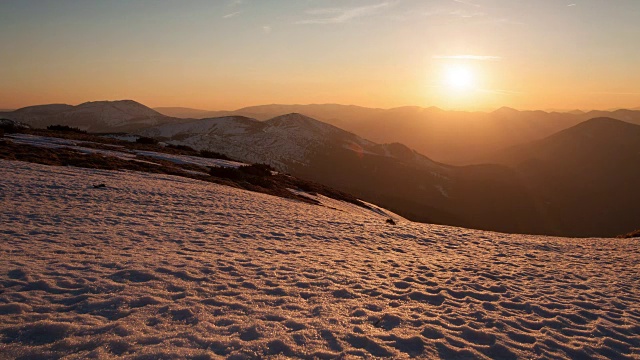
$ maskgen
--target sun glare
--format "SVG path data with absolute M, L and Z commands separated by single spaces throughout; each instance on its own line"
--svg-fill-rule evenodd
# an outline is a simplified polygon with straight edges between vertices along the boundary
M 461 65 L 455 65 L 446 68 L 444 75 L 444 81 L 448 88 L 453 91 L 458 92 L 465 92 L 473 89 L 475 85 L 475 77 L 473 71 L 469 67 Z

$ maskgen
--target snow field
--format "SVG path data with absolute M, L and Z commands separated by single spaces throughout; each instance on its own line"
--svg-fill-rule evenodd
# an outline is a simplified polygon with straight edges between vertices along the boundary
M 640 259 L 637 239 L 572 239 L 504 234 L 400 221 L 396 227 L 385 223 L 384 215 L 317 206 L 179 177 L 143 173 L 104 171 L 0 161 L 0 358 L 38 357 L 155 359 L 160 358 L 255 358 L 272 357 L 329 358 L 353 357 L 492 358 L 640 358 Z M 108 186 L 97 189 L 92 186 L 101 182 Z

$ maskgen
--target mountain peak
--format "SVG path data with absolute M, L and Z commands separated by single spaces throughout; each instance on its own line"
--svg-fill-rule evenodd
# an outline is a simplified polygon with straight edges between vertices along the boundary
M 23 122 L 37 128 L 43 128 L 49 125 L 65 125 L 82 129 L 90 132 L 125 131 L 133 131 L 141 128 L 175 121 L 175 119 L 165 116 L 150 108 L 133 100 L 119 100 L 115 101 L 94 101 L 82 103 L 75 106 L 63 104 L 42 105 L 23 108 L 7 114 L 10 119 Z
M 582 139 L 587 138 L 591 141 L 598 139 L 605 142 L 610 141 L 617 142 L 636 141 L 638 135 L 640 135 L 640 126 L 617 119 L 605 117 L 592 118 L 572 127 L 559 132 L 546 139 L 562 139 L 568 137 L 578 139 Z
M 278 116 L 264 122 L 271 126 L 301 127 L 318 129 L 338 129 L 333 126 L 329 124 L 320 121 L 299 113 L 290 113 L 284 115 Z
M 80 106 L 95 105 L 114 105 L 119 104 L 124 105 L 137 106 L 146 107 L 146 106 L 136 101 L 129 99 L 125 99 L 121 100 L 104 100 L 90 101 L 82 103 L 76 106 L 82 107 Z
M 138 118 L 139 117 L 165 117 L 162 114 L 140 103 L 133 100 L 116 100 L 114 101 L 95 101 L 82 103 L 75 107 L 76 110 L 83 111 L 97 111 L 104 112 L 106 111 L 124 114 L 128 117 Z
M 314 119 L 300 113 L 294 112 L 275 117 L 270 120 L 291 121 L 289 122 L 298 121 L 318 121 Z
M 519 111 L 513 108 L 507 107 L 508 106 L 504 106 L 492 112 L 495 114 L 511 114 L 519 112 Z
M 638 126 L 624 121 L 608 117 L 595 117 L 597 118 L 592 118 L 583 122 L 583 123 L 577 125 L 576 128 L 580 127 L 585 128 L 590 127 L 588 128 L 619 127 L 624 127 L 628 126 L 636 128 Z

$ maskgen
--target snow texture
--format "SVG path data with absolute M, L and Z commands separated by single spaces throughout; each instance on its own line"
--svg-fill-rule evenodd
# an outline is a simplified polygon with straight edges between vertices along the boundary
M 131 150 L 127 149 L 123 146 L 102 144 L 88 141 L 80 141 L 51 137 L 47 137 L 25 134 L 12 134 L 5 137 L 14 143 L 46 148 L 65 148 L 75 150 L 84 153 L 90 153 L 119 158 L 124 160 L 139 161 L 136 156 L 143 156 L 172 162 L 178 164 L 189 164 L 207 167 L 230 167 L 237 168 L 244 165 L 249 165 L 244 163 L 219 159 L 215 159 L 184 155 L 170 154 L 151 151 L 139 150 Z M 97 148 L 82 146 L 85 145 L 97 145 L 104 147 L 113 148 L 113 150 L 108 150 Z
M 572 239 L 504 234 L 401 221 L 396 226 L 385 223 L 387 216 L 312 205 L 185 178 L 154 174 L 57 167 L 0 160 L 0 358 L 104 358 L 159 359 L 260 358 L 269 357 L 334 358 L 367 357 L 472 359 L 559 358 L 640 358 L 640 258 L 637 240 L 597 239 Z

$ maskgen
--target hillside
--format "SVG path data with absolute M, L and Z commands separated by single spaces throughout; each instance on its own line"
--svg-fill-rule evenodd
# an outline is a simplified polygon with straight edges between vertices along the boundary
M 78 128 L 91 132 L 129 132 L 152 126 L 168 123 L 183 122 L 184 120 L 165 116 L 141 104 L 131 100 L 122 100 L 120 101 L 101 101 L 89 102 L 74 106 L 63 104 L 40 105 L 27 107 L 8 112 L 0 113 L 0 117 L 22 122 L 37 128 L 44 128 L 50 125 L 64 125 Z
M 417 166 L 423 166 L 436 169 L 442 167 L 429 159 L 401 145 L 380 145 L 366 140 L 346 131 L 300 114 L 287 114 L 265 121 L 237 116 L 199 120 L 181 124 L 170 124 L 143 130 L 139 132 L 146 136 L 176 140 L 191 146 L 227 153 L 233 156 L 254 162 L 271 163 L 285 170 L 294 164 L 310 165 L 309 158 L 311 154 L 327 147 L 334 148 L 344 148 L 360 153 L 392 157 L 408 161 Z
M 460 147 L 473 154 L 481 165 L 451 166 L 435 161 L 400 143 L 377 143 L 325 122 L 300 114 L 288 114 L 265 120 L 236 116 L 198 120 L 168 118 L 134 101 L 85 103 L 77 106 L 53 105 L 29 107 L 12 112 L 31 124 L 60 123 L 107 132 L 116 132 L 126 129 L 173 143 L 216 152 L 250 163 L 267 163 L 284 172 L 334 188 L 388 208 L 412 220 L 507 232 L 575 236 L 616 236 L 636 229 L 639 215 L 634 206 L 638 201 L 636 161 L 638 138 L 633 124 L 604 120 L 589 120 L 534 142 L 525 142 L 535 132 L 539 136 L 552 131 L 558 124 L 602 113 L 633 120 L 636 115 L 634 111 L 551 113 L 541 112 L 523 112 L 505 107 L 489 114 L 448 112 L 435 108 L 406 107 L 388 110 L 336 105 L 295 105 L 296 109 L 320 112 L 332 117 L 347 114 L 356 117 L 362 115 L 362 125 L 377 117 L 381 119 L 390 114 L 419 114 L 440 119 L 450 116 L 459 117 L 450 123 L 431 122 L 441 127 L 432 132 L 416 133 L 410 125 L 402 130 L 427 140 L 422 146 L 453 146 L 450 138 L 458 139 Z M 488 147 L 465 142 L 463 134 L 469 134 L 494 147 L 501 143 L 496 134 L 520 145 L 484 154 Z M 245 109 L 259 116 L 291 108 L 285 105 L 272 105 Z M 386 125 L 389 135 L 402 129 L 399 122 L 393 126 Z M 480 121 L 478 115 L 491 117 Z M 477 120 L 474 126 L 468 124 Z
M 510 166 L 518 171 L 544 210 L 544 218 L 556 232 L 563 233 L 572 231 L 579 236 L 597 236 L 621 234 L 637 229 L 639 216 L 640 192 L 638 188 L 640 177 L 640 126 L 609 118 L 594 118 L 539 141 L 505 150 L 486 160 Z
M 164 141 L 223 153 L 239 160 L 256 163 L 267 163 L 282 171 L 336 188 L 392 210 L 412 220 L 511 232 L 543 232 L 547 230 L 541 226 L 532 201 L 513 172 L 505 167 L 490 165 L 467 167 L 452 167 L 435 162 L 401 144 L 377 144 L 330 125 L 299 114 L 290 114 L 263 121 L 243 117 L 230 117 L 207 119 L 176 125 L 164 125 L 140 131 L 142 135 L 155 137 Z
M 31 162 L 40 164 L 60 166 L 72 166 L 93 169 L 148 172 L 178 176 L 210 182 L 318 205 L 322 205 L 328 201 L 335 204 L 340 202 L 392 218 L 398 215 L 388 214 L 374 205 L 365 203 L 353 196 L 320 184 L 311 182 L 278 172 L 262 164 L 250 164 L 234 161 L 221 154 L 205 151 L 200 152 L 186 146 L 175 146 L 144 141 L 133 142 L 116 139 L 111 136 L 99 136 L 76 131 L 60 130 L 49 130 L 22 128 L 12 124 L 9 133 L 3 133 L 0 127 L 0 159 Z M 4 122 L 12 122 L 12 120 L 2 120 L 0 126 Z
M 0 210 L 0 288 L 0 338 L 3 358 L 87 358 L 190 359 L 288 357 L 333 359 L 349 357 L 515 359 L 519 358 L 592 359 L 634 359 L 640 354 L 640 283 L 637 270 L 640 255 L 636 239 L 573 239 L 511 235 L 400 221 L 395 227 L 373 213 L 353 212 L 353 208 L 333 209 L 169 175 L 56 167 L 0 160 L 2 206 Z M 95 189 L 91 184 L 108 183 L 107 187 Z
M 446 111 L 438 108 L 404 107 L 389 109 L 379 109 L 333 104 L 312 104 L 310 105 L 267 105 L 247 107 L 233 111 L 220 111 L 201 113 L 202 117 L 212 117 L 238 115 L 264 120 L 288 113 L 297 112 L 336 126 L 378 143 L 402 143 L 437 161 L 455 165 L 477 164 L 482 163 L 482 159 L 495 151 L 541 139 L 594 117 L 609 117 L 633 123 L 640 124 L 640 111 L 623 110 L 609 111 L 569 112 L 521 111 L 509 108 L 502 108 L 492 112 L 474 112 Z
M 182 107 L 157 107 L 152 109 L 166 116 L 178 118 L 193 119 L 200 119 L 210 117 L 216 117 L 211 115 L 212 111 L 207 110 L 197 109 Z

